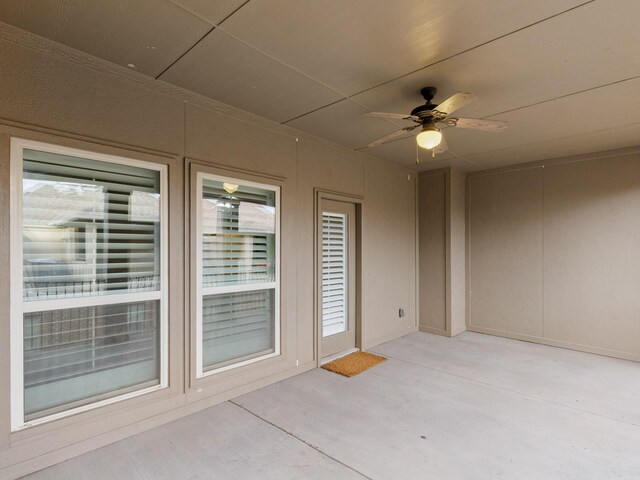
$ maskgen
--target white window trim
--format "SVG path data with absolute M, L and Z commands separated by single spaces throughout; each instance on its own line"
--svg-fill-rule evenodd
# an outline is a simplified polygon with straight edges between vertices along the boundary
M 247 181 L 241 179 L 216 175 L 200 171 L 196 175 L 196 200 L 195 204 L 196 219 L 195 223 L 196 249 L 195 257 L 196 263 L 195 273 L 196 277 L 195 301 L 196 315 L 196 378 L 201 378 L 244 366 L 281 355 L 280 283 L 280 187 L 271 185 Z M 229 286 L 203 287 L 202 276 L 202 224 L 201 226 L 203 185 L 204 180 L 211 180 L 236 184 L 268 190 L 275 193 L 276 214 L 275 221 L 275 282 L 267 282 Z M 203 296 L 207 295 L 259 290 L 274 289 L 275 300 L 274 317 L 274 352 L 203 372 L 203 320 L 202 316 Z
M 11 262 L 10 319 L 11 431 L 16 431 L 80 413 L 167 388 L 168 384 L 168 180 L 166 165 L 38 142 L 13 137 L 11 141 L 10 152 L 10 196 L 11 200 L 10 247 Z M 22 205 L 23 149 L 29 149 L 148 169 L 160 172 L 161 224 L 160 242 L 161 246 L 160 291 L 119 294 L 24 302 L 23 300 Z M 148 300 L 160 300 L 160 375 L 159 384 L 46 416 L 25 422 L 24 413 L 23 314 L 28 312 L 43 311 L 67 308 L 137 302 Z

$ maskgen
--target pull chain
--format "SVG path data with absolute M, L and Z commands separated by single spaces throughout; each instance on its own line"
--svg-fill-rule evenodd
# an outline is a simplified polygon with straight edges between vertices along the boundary
M 419 153 L 419 148 L 416 142 L 416 164 L 418 165 L 420 164 Z M 431 148 L 432 158 L 435 159 L 435 148 L 433 148 L 432 150 Z

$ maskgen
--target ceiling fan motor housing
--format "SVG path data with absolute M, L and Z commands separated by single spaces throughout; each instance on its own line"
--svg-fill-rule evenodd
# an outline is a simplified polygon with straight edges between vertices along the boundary
M 435 119 L 440 120 L 438 113 L 434 114 L 434 111 L 439 104 L 433 104 L 431 101 L 437 93 L 437 88 L 429 86 L 422 88 L 420 92 L 424 99 L 425 99 L 426 103 L 415 108 L 411 111 L 411 115 L 420 118 L 423 122 L 428 121 L 433 117 L 439 117 Z
M 427 117 L 431 117 L 432 115 L 432 110 L 436 108 L 438 104 L 434 104 L 428 103 L 427 104 L 418 106 L 411 111 L 410 115 L 419 117 L 420 118 Z
M 423 97 L 426 101 L 428 103 L 434 98 L 437 92 L 437 88 L 435 87 L 429 86 L 431 87 L 426 87 L 422 88 L 420 92 Z

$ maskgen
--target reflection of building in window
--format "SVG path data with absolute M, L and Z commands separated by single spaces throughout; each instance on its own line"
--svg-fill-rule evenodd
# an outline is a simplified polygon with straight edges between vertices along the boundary
M 236 283 L 247 283 L 270 282 L 275 280 L 275 266 L 273 260 L 273 255 L 275 232 L 275 206 L 266 203 L 274 201 L 267 192 L 261 197 L 254 194 L 249 198 L 242 189 L 231 196 L 222 190 L 213 192 L 211 188 L 202 200 L 202 217 L 201 230 L 203 235 L 204 261 L 204 284 L 208 286 Z
M 153 289 L 157 286 L 158 274 L 156 270 L 158 250 L 154 248 L 158 242 L 159 194 L 134 190 L 129 187 L 111 187 L 108 191 L 104 186 L 57 181 L 24 179 L 24 226 L 23 231 L 25 296 L 39 298 L 58 298 L 80 293 L 88 294 L 99 291 L 122 290 L 132 291 Z
M 104 188 L 96 185 L 46 180 L 25 179 L 23 194 L 23 239 L 25 296 L 38 298 L 47 297 L 55 297 L 72 293 L 88 293 L 96 291 L 100 288 L 97 280 L 97 226 L 103 222 L 105 209 L 105 195 Z

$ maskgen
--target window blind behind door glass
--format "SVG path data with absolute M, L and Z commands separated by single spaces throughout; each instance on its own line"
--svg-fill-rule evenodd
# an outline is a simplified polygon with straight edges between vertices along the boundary
M 23 298 L 28 301 L 159 290 L 160 195 L 159 171 L 24 149 L 23 184 Z
M 324 337 L 344 332 L 347 328 L 347 239 L 347 215 L 338 213 L 323 212 L 322 237 L 322 322 Z

